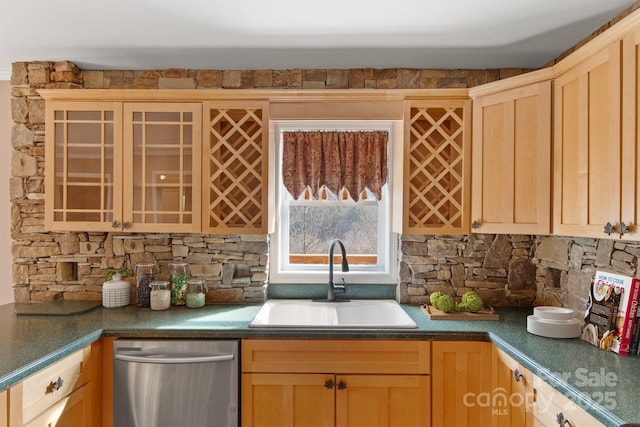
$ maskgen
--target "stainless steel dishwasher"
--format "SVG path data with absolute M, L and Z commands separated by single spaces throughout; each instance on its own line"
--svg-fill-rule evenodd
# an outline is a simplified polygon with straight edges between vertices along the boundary
M 121 427 L 238 427 L 238 341 L 196 340 L 144 340 L 116 339 L 114 343 L 114 386 L 113 390 L 114 426 Z

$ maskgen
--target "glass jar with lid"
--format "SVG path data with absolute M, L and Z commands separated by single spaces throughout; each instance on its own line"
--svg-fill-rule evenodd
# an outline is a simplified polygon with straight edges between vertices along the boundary
M 189 277 L 189 268 L 188 263 L 180 262 L 168 264 L 171 268 L 171 303 L 174 305 L 186 305 L 187 284 Z
M 154 280 L 154 263 L 142 263 L 140 264 L 136 264 L 136 305 L 139 307 L 150 307 L 150 285 Z
M 205 304 L 205 294 L 207 290 L 206 284 L 204 280 L 196 279 L 192 279 L 187 282 L 186 306 L 190 308 L 202 308 Z
M 171 299 L 171 294 L 168 281 L 153 281 L 150 285 L 150 306 L 152 310 L 165 310 L 169 308 Z

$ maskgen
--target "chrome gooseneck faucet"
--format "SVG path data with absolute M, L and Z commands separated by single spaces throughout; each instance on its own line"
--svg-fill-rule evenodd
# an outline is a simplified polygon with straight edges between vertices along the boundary
M 326 301 L 336 302 L 337 301 L 347 301 L 345 300 L 336 300 L 335 293 L 345 293 L 344 277 L 342 280 L 344 284 L 338 285 L 334 284 L 333 277 L 334 259 L 333 261 L 334 248 L 337 243 L 340 246 L 342 258 L 342 272 L 348 272 L 349 270 L 348 261 L 346 255 L 346 251 L 342 241 L 338 239 L 335 239 L 331 241 L 329 248 L 329 277 L 328 286 L 327 297 Z

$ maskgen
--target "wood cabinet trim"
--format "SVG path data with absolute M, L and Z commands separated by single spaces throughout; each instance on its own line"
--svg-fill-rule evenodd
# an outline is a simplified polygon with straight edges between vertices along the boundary
M 288 89 L 284 90 L 270 89 L 83 89 L 79 90 L 59 89 L 38 89 L 40 96 L 47 101 L 59 100 L 70 101 L 87 101 L 99 99 L 103 101 L 160 102 L 233 101 L 243 101 L 260 100 L 275 103 L 281 102 L 288 103 L 336 101 L 352 102 L 361 101 L 402 101 L 408 99 L 467 99 L 469 90 L 465 88 L 454 88 L 452 89 L 341 89 L 319 90 L 304 90 Z
M 494 95 L 494 94 L 499 96 L 502 92 L 513 90 L 522 87 L 546 81 L 550 81 L 555 77 L 553 67 L 547 67 L 519 75 L 503 79 L 470 88 L 469 91 L 469 96 L 474 99 L 474 104 L 476 98 Z

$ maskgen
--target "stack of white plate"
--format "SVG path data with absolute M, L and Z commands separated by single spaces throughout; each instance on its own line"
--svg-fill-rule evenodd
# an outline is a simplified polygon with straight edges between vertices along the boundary
M 581 336 L 581 326 L 582 322 L 574 316 L 574 310 L 564 307 L 544 306 L 534 307 L 534 314 L 527 317 L 527 331 L 534 334 L 546 337 L 557 338 L 573 338 Z

